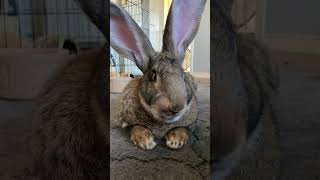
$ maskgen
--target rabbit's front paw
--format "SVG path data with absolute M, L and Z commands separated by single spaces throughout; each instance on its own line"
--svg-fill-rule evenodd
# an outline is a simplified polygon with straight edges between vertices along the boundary
M 155 141 L 154 142 L 154 137 L 151 131 L 143 126 L 137 125 L 131 129 L 130 138 L 136 146 L 137 146 L 143 149 L 150 150 L 154 148 L 157 145 Z
M 165 137 L 166 141 L 166 145 L 170 148 L 174 149 L 178 149 L 182 147 L 187 142 L 188 138 L 187 130 L 184 128 L 174 128 L 167 133 Z

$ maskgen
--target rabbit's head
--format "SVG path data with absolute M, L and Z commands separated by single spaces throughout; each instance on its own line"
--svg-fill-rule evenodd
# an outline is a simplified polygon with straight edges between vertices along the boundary
M 156 52 L 148 39 L 144 33 L 126 11 L 111 3 L 110 8 L 110 40 L 112 48 L 125 57 L 135 62 L 137 66 L 143 73 L 139 84 L 138 95 L 143 106 L 146 110 L 152 114 L 155 119 L 161 122 L 170 123 L 177 122 L 184 113 L 188 107 L 188 103 L 191 101 L 194 91 L 192 90 L 193 86 L 190 82 L 190 77 L 185 74 L 182 68 L 182 64 L 187 47 L 192 41 L 198 29 L 206 0 L 174 0 L 170 8 L 164 32 L 162 52 Z

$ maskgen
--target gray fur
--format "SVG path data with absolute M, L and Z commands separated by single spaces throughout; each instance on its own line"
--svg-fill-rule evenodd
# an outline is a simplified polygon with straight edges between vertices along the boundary
M 67 63 L 45 84 L 35 102 L 31 148 L 34 161 L 33 172 L 34 178 L 42 180 L 61 180 L 65 179 L 84 180 L 89 180 L 108 179 L 109 175 L 108 169 L 109 165 L 108 157 L 109 145 L 109 126 L 107 114 L 107 107 L 106 95 L 107 91 L 105 81 L 107 70 L 105 48 L 103 48 L 80 55 L 70 62 Z M 93 1 L 76 0 L 82 9 L 105 36 L 108 37 L 108 1 Z
M 265 104 L 269 104 L 271 98 L 275 95 L 277 87 L 276 77 L 275 73 L 275 69 L 271 63 L 269 54 L 268 49 L 256 40 L 255 39 L 254 35 L 239 34 L 237 38 L 237 45 L 238 61 L 243 81 L 244 86 L 246 91 L 248 101 L 247 103 L 249 115 L 248 120 L 248 133 L 250 133 L 256 125 L 263 110 Z
M 44 86 L 35 103 L 32 142 L 32 149 L 34 160 L 34 175 L 39 178 L 51 180 L 70 179 L 84 180 L 91 179 L 103 179 L 108 176 L 106 169 L 109 164 L 106 153 L 109 147 L 109 140 L 108 135 L 109 131 L 105 109 L 102 109 L 99 103 L 99 95 L 97 94 L 98 80 L 97 75 L 98 61 L 103 60 L 105 55 L 103 50 L 96 50 L 76 58 L 65 66 L 49 81 Z
M 141 79 L 140 78 L 133 80 L 127 85 L 123 91 L 119 102 L 114 110 L 116 115 L 112 118 L 113 120 L 111 126 L 114 127 L 120 127 L 124 122 L 128 123 L 129 127 L 136 125 L 142 125 L 146 127 L 152 131 L 156 138 L 163 138 L 166 133 L 171 129 L 175 127 L 187 127 L 196 123 L 197 112 L 196 103 L 196 98 L 194 94 L 195 92 L 195 87 L 190 87 L 190 93 L 189 95 L 191 98 L 189 102 L 190 107 L 188 111 L 186 111 L 181 120 L 176 123 L 170 124 L 165 124 L 155 121 L 150 112 L 145 109 L 140 102 L 140 98 L 138 94 L 139 86 Z M 186 74 L 191 80 L 186 80 L 186 83 L 194 83 L 194 81 L 190 74 Z
M 211 88 L 213 92 L 211 95 L 212 100 L 211 101 L 212 106 L 211 115 L 212 113 L 211 129 L 210 133 L 212 138 L 211 141 L 211 147 L 212 151 L 211 158 L 214 160 L 219 160 L 237 148 L 238 144 L 244 143 L 246 139 L 246 120 L 248 116 L 247 111 L 245 89 L 244 85 L 242 84 L 240 68 L 237 62 L 236 38 L 236 34 L 233 30 L 231 18 L 231 14 L 221 5 L 225 1 L 214 0 L 212 4 L 211 22 L 213 22 L 210 30 L 211 46 L 210 73 L 213 74 L 213 80 L 214 84 Z

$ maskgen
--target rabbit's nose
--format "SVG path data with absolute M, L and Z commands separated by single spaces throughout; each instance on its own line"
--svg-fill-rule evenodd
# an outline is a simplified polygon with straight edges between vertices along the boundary
M 177 105 L 173 105 L 170 107 L 170 111 L 175 114 L 179 112 L 183 109 L 184 106 L 183 105 L 175 104 Z

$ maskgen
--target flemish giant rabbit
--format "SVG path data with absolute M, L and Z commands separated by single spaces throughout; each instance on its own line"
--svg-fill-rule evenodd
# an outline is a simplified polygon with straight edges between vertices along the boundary
M 195 123 L 197 114 L 196 109 L 196 96 L 195 98 L 196 84 L 191 75 L 183 71 L 182 65 L 187 47 L 192 41 L 195 36 L 199 26 L 206 0 L 174 0 L 170 8 L 164 32 L 162 52 L 156 52 L 148 39 L 129 14 L 121 8 L 111 3 L 110 11 L 111 45 L 118 52 L 134 62 L 143 73 L 142 77 L 130 81 L 121 94 L 120 101 L 117 108 L 117 113 L 114 126 L 131 127 L 130 138 L 134 144 L 143 149 L 153 149 L 156 145 L 155 138 L 160 138 L 165 137 L 167 146 L 173 149 L 179 149 L 187 142 L 188 138 L 186 127 Z

